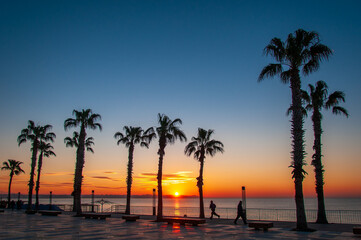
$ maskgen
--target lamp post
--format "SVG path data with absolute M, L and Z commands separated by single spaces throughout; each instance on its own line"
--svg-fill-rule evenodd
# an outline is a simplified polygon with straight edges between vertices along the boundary
M 157 215 L 156 214 L 156 205 L 155 207 L 156 201 L 156 189 L 153 189 L 153 216 Z
M 245 215 L 246 217 L 246 191 L 245 186 L 242 186 L 242 197 L 243 207 Z
M 52 191 L 50 191 L 49 202 L 49 210 L 53 209 L 52 208 Z
M 94 190 L 92 190 L 92 212 L 94 212 Z

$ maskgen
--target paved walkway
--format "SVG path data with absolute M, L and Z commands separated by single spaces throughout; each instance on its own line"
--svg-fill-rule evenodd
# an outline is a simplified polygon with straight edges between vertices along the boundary
M 126 222 L 116 215 L 105 220 L 85 219 L 64 214 L 57 216 L 28 215 L 20 211 L 13 211 L 7 210 L 3 213 L 0 213 L 0 239 L 361 239 L 361 237 L 353 235 L 352 231 L 341 231 L 343 225 L 335 226 L 329 230 L 321 230 L 314 232 L 298 232 L 289 230 L 294 227 L 294 223 L 275 223 L 275 227 L 266 232 L 253 230 L 242 224 L 238 225 L 231 224 L 231 220 L 215 219 L 199 226 L 182 226 L 176 225 L 172 226 L 167 224 L 154 222 L 148 219 L 142 219 L 136 222 Z

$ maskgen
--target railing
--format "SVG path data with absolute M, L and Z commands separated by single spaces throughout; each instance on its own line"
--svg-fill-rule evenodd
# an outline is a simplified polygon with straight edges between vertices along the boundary
M 296 209 L 270 209 L 248 208 L 247 211 L 247 218 L 250 220 L 257 220 L 280 221 L 285 221 L 296 222 Z M 326 210 L 326 215 L 329 222 L 330 223 L 357 224 L 361 224 L 361 210 Z M 177 208 L 171 207 L 163 207 L 163 216 L 178 216 L 199 217 L 199 208 L 195 207 L 181 207 Z M 237 208 L 217 208 L 216 211 L 222 218 L 227 219 L 232 219 L 236 218 L 237 212 Z M 131 213 L 134 214 L 152 215 L 152 207 L 148 206 L 131 206 Z M 306 216 L 308 222 L 315 222 L 317 217 L 317 210 L 306 210 Z M 210 210 L 206 209 L 206 217 L 210 215 Z
M 64 211 L 68 212 L 73 211 L 73 205 L 65 204 L 56 204 L 57 207 Z M 93 208 L 93 205 L 91 204 L 81 204 L 82 212 L 92 212 Z M 94 204 L 94 212 L 100 212 L 100 205 Z
M 252 220 L 284 221 L 296 222 L 296 209 L 271 209 L 251 208 L 247 208 L 247 219 Z M 329 223 L 357 224 L 361 224 L 361 210 L 326 210 L 326 215 Z M 199 217 L 199 207 L 180 207 L 176 208 L 172 207 L 163 207 L 163 216 L 178 216 Z M 237 208 L 217 208 L 216 211 L 223 219 L 232 219 L 236 218 L 237 212 Z M 149 215 L 153 214 L 153 206 L 131 206 L 131 214 Z M 121 213 L 125 212 L 125 205 L 112 204 L 109 208 L 104 209 L 104 212 Z M 315 222 L 317 217 L 317 210 L 306 210 L 307 222 Z M 82 204 L 82 212 L 92 212 L 92 204 Z M 66 205 L 56 204 L 60 209 L 66 211 L 72 211 L 72 205 Z M 94 212 L 100 212 L 100 205 L 94 204 Z M 210 216 L 210 209 L 205 209 L 206 218 Z

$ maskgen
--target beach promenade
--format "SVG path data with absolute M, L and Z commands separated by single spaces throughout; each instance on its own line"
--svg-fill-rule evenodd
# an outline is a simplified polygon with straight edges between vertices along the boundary
M 361 239 L 361 237 L 357 236 L 352 233 L 352 225 L 344 224 L 334 224 L 324 225 L 310 224 L 311 228 L 318 229 L 314 232 L 301 232 L 291 231 L 296 223 L 282 222 L 274 222 L 274 227 L 267 232 L 253 230 L 242 224 L 234 225 L 232 220 L 217 219 L 211 220 L 207 219 L 207 223 L 199 226 L 188 226 L 170 225 L 163 223 L 154 222 L 152 216 L 143 216 L 136 222 L 125 222 L 120 215 L 112 214 L 112 217 L 105 220 L 86 219 L 77 217 L 67 214 L 63 214 L 56 216 L 27 215 L 22 211 L 17 211 L 5 210 L 5 212 L 0 214 L 0 239 Z

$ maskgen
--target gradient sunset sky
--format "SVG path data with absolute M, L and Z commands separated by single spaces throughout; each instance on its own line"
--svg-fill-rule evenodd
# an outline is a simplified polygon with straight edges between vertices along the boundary
M 9 1 L 0 2 L 0 160 L 15 159 L 22 162 L 26 174 L 14 177 L 12 191 L 26 194 L 30 168 L 30 142 L 17 147 L 17 137 L 30 119 L 39 124 L 51 124 L 57 136 L 54 146 L 57 156 L 44 160 L 40 193 L 71 194 L 75 161 L 75 149 L 64 147 L 64 137 L 72 135 L 73 130 L 65 132 L 63 125 L 74 109 L 90 108 L 102 116 L 103 132 L 88 130 L 88 135 L 95 138 L 94 154 L 86 153 L 83 193 L 90 194 L 93 188 L 97 194 L 126 194 L 125 184 L 128 150 L 123 146 L 117 146 L 113 135 L 125 125 L 140 126 L 144 129 L 157 125 L 157 113 L 164 113 L 172 119 L 180 117 L 183 121 L 181 128 L 190 140 L 196 133 L 198 127 L 215 130 L 214 138 L 225 143 L 225 153 L 206 158 L 204 174 L 204 193 L 206 197 L 241 197 L 241 186 L 247 186 L 247 195 L 251 197 L 294 196 L 294 187 L 289 166 L 291 161 L 290 117 L 285 116 L 291 101 L 290 89 L 277 78 L 258 83 L 257 78 L 263 67 L 274 60 L 263 55 L 263 49 L 274 36 L 285 40 L 288 34 L 300 28 L 319 32 L 322 42 L 334 51 L 333 57 L 321 64 L 319 71 L 307 77 L 302 76 L 303 89 L 319 80 L 327 81 L 330 91 L 340 90 L 346 93 L 346 103 L 342 104 L 350 113 L 349 118 L 324 112 L 323 131 L 323 161 L 325 168 L 325 196 L 361 196 L 361 22 L 361 1 L 222 1 L 140 1 Z M 167 146 L 164 162 L 164 194 L 198 195 L 195 178 L 199 175 L 199 162 L 183 154 L 186 143 L 177 142 Z M 135 147 L 133 194 L 151 194 L 154 187 L 158 163 L 157 138 L 148 149 Z M 313 139 L 312 124 L 310 118 L 305 120 L 307 156 L 305 169 L 308 173 L 304 183 L 305 196 L 315 196 L 313 170 L 311 163 Z M 0 194 L 6 194 L 9 180 L 8 172 L 0 171 Z

